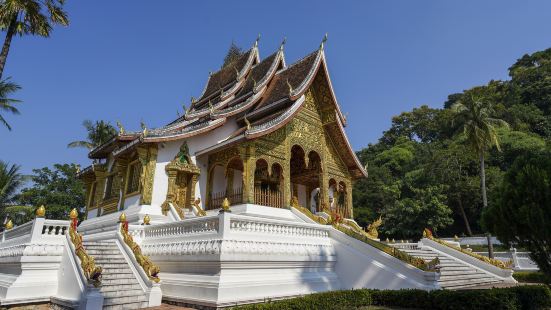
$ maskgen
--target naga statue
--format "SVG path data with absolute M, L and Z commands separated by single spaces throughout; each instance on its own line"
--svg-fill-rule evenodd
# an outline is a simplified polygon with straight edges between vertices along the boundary
M 378 237 L 378 233 L 377 229 L 381 226 L 382 222 L 382 217 L 379 217 L 379 218 L 367 226 L 367 234 L 374 239 L 377 239 Z

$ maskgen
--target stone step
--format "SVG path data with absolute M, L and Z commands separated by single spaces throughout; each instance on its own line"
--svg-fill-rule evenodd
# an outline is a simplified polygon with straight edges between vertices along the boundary
M 496 279 L 489 279 L 485 278 L 487 279 L 473 280 L 460 280 L 452 281 L 441 283 L 441 287 L 447 289 L 454 289 L 470 287 L 474 286 L 491 284 L 495 283 L 499 283 L 502 282 Z
M 135 279 L 134 275 L 114 275 L 116 276 L 108 275 L 102 275 L 102 285 L 104 286 L 119 285 L 125 285 L 130 283 L 134 283 Z
M 108 310 L 114 310 L 133 309 L 138 309 L 147 308 L 148 306 L 148 302 L 133 302 L 129 303 L 112 305 L 105 305 L 104 304 L 103 309 Z
M 120 297 L 135 296 L 141 296 L 145 293 L 143 291 L 140 287 L 139 289 L 123 290 L 114 290 L 102 291 L 102 295 L 106 298 Z
M 107 284 L 102 282 L 101 292 L 119 291 L 134 290 L 140 290 L 142 289 L 140 285 L 135 283 L 128 283 L 128 280 L 127 282 L 121 283 L 113 283 Z
M 97 260 L 95 260 L 96 263 L 101 266 L 104 270 L 107 269 L 128 269 L 128 264 L 125 262 L 127 261 L 113 262 L 108 262 Z
M 128 267 L 120 268 L 121 267 L 116 268 L 110 267 L 104 268 L 106 267 L 101 266 L 104 272 L 104 274 L 133 274 L 132 270 Z
M 452 275 L 448 275 L 440 276 L 439 282 L 443 283 L 444 282 L 449 282 L 457 280 L 481 280 L 485 279 L 498 280 L 496 279 L 490 275 L 483 273 L 475 273 L 473 274 L 466 274 Z
M 105 297 L 104 300 L 104 306 L 117 305 L 132 303 L 136 303 L 147 302 L 145 294 L 141 291 L 139 293 L 131 292 L 129 294 L 117 296 L 115 297 Z
M 85 247 L 87 253 L 91 255 L 121 255 L 119 250 L 102 250 L 92 249 L 88 249 Z
M 126 264 L 126 260 L 122 258 L 120 259 L 105 259 L 99 256 L 96 256 L 95 259 L 96 264 Z
M 102 276 L 102 280 L 109 280 L 122 279 L 126 279 L 128 284 L 128 281 L 132 279 L 135 279 L 134 274 L 131 272 L 127 272 L 123 273 L 103 273 Z M 131 282 L 133 282 L 133 281 L 129 281 Z
M 87 251 L 88 249 L 93 250 L 119 250 L 118 246 L 114 245 L 112 246 L 108 246 L 90 245 L 84 245 L 84 247 Z
M 479 272 L 473 268 L 463 267 L 463 269 L 456 270 L 452 270 L 443 268 L 440 269 L 441 278 L 443 276 L 453 275 L 466 274 L 475 274 Z

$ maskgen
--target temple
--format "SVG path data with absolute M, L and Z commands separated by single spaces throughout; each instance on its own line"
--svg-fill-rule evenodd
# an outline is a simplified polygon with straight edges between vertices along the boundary
M 332 290 L 364 288 L 387 289 L 455 289 L 480 285 L 515 282 L 508 265 L 464 250 L 434 237 L 428 229 L 418 243 L 379 242 L 377 229 L 385 219 L 378 219 L 364 229 L 354 221 L 352 190 L 355 181 L 367 177 L 345 134 L 346 121 L 333 90 L 324 52 L 325 37 L 318 49 L 289 66 L 285 61 L 283 42 L 278 50 L 262 60 L 259 54 L 257 40 L 252 47 L 216 72 L 210 74 L 202 93 L 181 116 L 159 128 L 149 128 L 143 123 L 140 132 L 127 131 L 119 124 L 119 134 L 89 152 L 93 164 L 79 172 L 78 176 L 86 186 L 86 203 L 81 209 L 84 220 L 79 223 L 79 210 L 73 209 L 67 219 L 45 219 L 47 206 L 37 207 L 35 220 L 15 227 L 9 221 L 0 237 L 0 306 L 45 303 L 61 308 L 96 309 L 136 309 L 161 305 L 162 301 L 173 304 L 213 309 Z
M 165 215 L 171 203 L 181 215 L 198 199 L 201 208 L 207 211 L 220 208 L 224 198 L 228 198 L 232 205 L 247 203 L 278 208 L 289 207 L 293 197 L 314 213 L 319 211 L 336 212 L 347 218 L 353 218 L 352 187 L 355 180 L 367 176 L 351 147 L 344 130 L 346 122 L 335 96 L 327 68 L 323 46 L 290 66 L 286 64 L 283 46 L 267 57 L 261 60 L 256 42 L 249 50 L 217 72 L 210 74 L 203 92 L 198 99 L 192 99 L 191 105 L 184 115 L 160 128 L 152 129 L 145 128 L 139 132 L 126 132 L 121 126 L 118 136 L 91 151 L 89 157 L 99 162 L 81 172 L 81 177 L 87 188 L 87 219 L 123 210 L 134 205 L 148 205 L 160 208 Z

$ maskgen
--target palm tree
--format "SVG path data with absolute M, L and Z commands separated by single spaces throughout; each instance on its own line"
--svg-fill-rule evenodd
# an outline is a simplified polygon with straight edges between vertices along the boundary
M 494 113 L 493 105 L 485 94 L 486 89 L 482 87 L 476 87 L 466 92 L 460 100 L 452 106 L 455 116 L 454 121 L 458 121 L 463 126 L 463 132 L 466 137 L 467 142 L 478 156 L 480 163 L 480 170 L 481 188 L 484 210 L 487 206 L 486 182 L 485 175 L 485 153 L 490 147 L 495 146 L 500 151 L 499 141 L 496 128 L 500 126 L 504 126 L 508 127 L 508 124 L 503 120 L 491 117 Z
M 87 131 L 87 141 L 74 141 L 68 144 L 68 148 L 82 147 L 86 148 L 90 150 L 108 141 L 116 135 L 117 133 L 116 129 L 108 122 L 102 121 L 96 121 L 95 124 L 89 120 L 84 120 L 83 125 Z
M 24 35 L 38 35 L 44 37 L 49 37 L 54 24 L 58 24 L 66 26 L 69 22 L 67 14 L 63 9 L 65 0 L 4 0 L 0 2 L 0 29 L 7 31 L 0 55 L 0 79 L 1 79 L 4 69 L 12 39 L 15 34 Z
M 25 178 L 19 171 L 20 167 L 17 165 L 12 164 L 11 166 L 4 162 L 0 160 L 0 208 L 3 209 L 12 203 L 13 203 L 18 189 L 24 184 Z
M 22 88 L 20 86 L 12 82 L 10 83 L 9 78 L 4 80 L 0 81 L 0 112 L 8 112 L 14 114 L 20 114 L 17 108 L 12 105 L 21 101 L 19 100 L 8 98 L 11 94 Z M 0 113 L 0 123 L 4 124 L 11 132 L 11 127 L 2 115 Z

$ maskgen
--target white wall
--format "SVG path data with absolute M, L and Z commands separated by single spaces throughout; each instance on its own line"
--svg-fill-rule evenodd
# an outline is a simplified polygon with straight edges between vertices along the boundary
M 124 209 L 126 209 L 129 207 L 139 205 L 140 201 L 141 195 L 136 195 L 129 197 L 125 199 L 124 204 Z
M 238 189 L 243 187 L 243 172 L 239 170 L 233 169 L 233 190 Z
M 226 190 L 226 178 L 224 174 L 225 170 L 226 169 L 222 166 L 217 166 L 214 168 L 213 175 L 213 182 L 212 193 L 218 193 Z
M 168 142 L 160 144 L 157 157 L 157 162 L 155 170 L 152 200 L 152 206 L 160 206 L 165 200 L 168 187 L 168 177 L 165 170 L 165 166 L 172 161 L 179 151 L 180 147 L 184 141 L 187 141 L 191 161 L 201 169 L 201 173 L 196 190 L 196 196 L 200 196 L 203 204 L 205 201 L 208 161 L 207 155 L 200 158 L 196 158 L 195 153 L 211 146 L 215 145 L 232 134 L 238 127 L 235 120 L 231 119 L 224 125 L 209 132 L 186 139 Z

